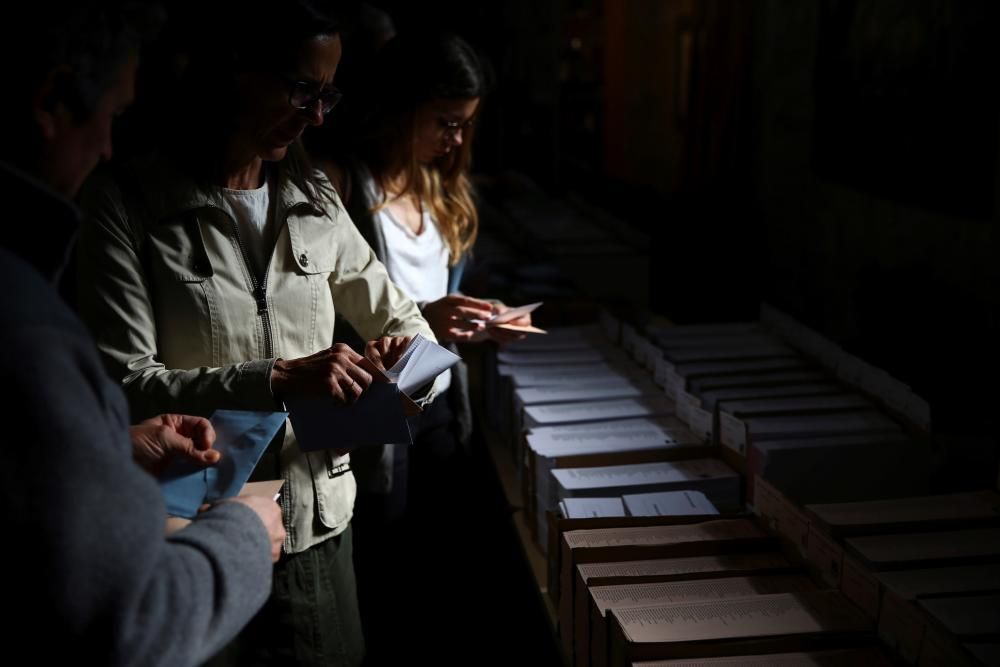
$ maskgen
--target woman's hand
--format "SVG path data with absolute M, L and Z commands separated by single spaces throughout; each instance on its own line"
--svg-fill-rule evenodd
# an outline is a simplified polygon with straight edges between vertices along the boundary
M 474 340 L 476 335 L 485 331 L 485 321 L 492 317 L 493 309 L 490 302 L 457 294 L 447 296 L 425 305 L 422 313 L 439 341 L 443 343 L 456 342 L 466 342 Z
M 366 343 L 365 356 L 377 367 L 384 371 L 390 368 L 396 364 L 405 351 L 411 340 L 411 336 L 386 336 Z
M 278 359 L 273 368 L 271 376 L 272 391 L 276 397 L 291 396 L 332 396 L 342 403 L 349 404 L 357 400 L 372 381 L 372 376 L 358 365 L 364 358 L 342 342 L 329 348 L 303 358 L 288 360 Z
M 502 328 L 502 326 L 495 326 L 486 328 L 484 333 L 485 337 L 501 345 L 523 340 L 526 336 L 526 334 Z M 506 323 L 515 326 L 532 326 L 532 322 L 530 312 Z M 511 309 L 503 303 L 494 303 L 490 305 L 494 308 L 491 316 L 499 315 Z

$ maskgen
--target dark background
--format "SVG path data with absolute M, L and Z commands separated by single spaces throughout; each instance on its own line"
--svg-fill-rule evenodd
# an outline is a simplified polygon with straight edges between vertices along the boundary
M 488 56 L 498 83 L 483 110 L 475 148 L 476 172 L 494 178 L 515 172 L 529 177 L 551 197 L 587 202 L 649 236 L 649 277 L 607 276 L 609 282 L 648 296 L 648 310 L 679 323 L 755 319 L 761 300 L 774 305 L 907 384 L 930 402 L 936 441 L 949 452 L 950 467 L 941 486 L 985 486 L 996 482 L 998 280 L 998 129 L 1000 125 L 998 4 L 987 0 L 522 0 L 486 3 L 388 0 L 371 3 L 391 14 L 398 31 L 442 29 L 459 33 Z

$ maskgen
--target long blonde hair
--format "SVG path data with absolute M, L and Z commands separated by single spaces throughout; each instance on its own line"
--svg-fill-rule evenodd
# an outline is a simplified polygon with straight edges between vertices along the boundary
M 398 36 L 383 47 L 372 75 L 372 106 L 365 120 L 359 149 L 383 195 L 382 201 L 375 203 L 372 213 L 382 208 L 394 197 L 411 194 L 428 207 L 449 250 L 449 265 L 454 266 L 473 246 L 477 237 L 479 218 L 468 173 L 471 163 L 471 147 L 475 132 L 474 126 L 464 129 L 462 144 L 425 166 L 416 159 L 414 147 L 418 111 L 425 105 L 436 100 L 464 100 L 481 99 L 487 88 L 484 70 L 473 49 L 457 36 Z M 393 189 L 389 180 L 403 177 Z

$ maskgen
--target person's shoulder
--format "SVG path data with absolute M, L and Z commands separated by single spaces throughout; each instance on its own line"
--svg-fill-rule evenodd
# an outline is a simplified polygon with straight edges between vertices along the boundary
M 5 247 L 0 246 L 0 282 L 10 288 L 0 291 L 0 320 L 4 333 L 10 334 L 15 330 L 48 326 L 68 332 L 83 332 L 82 324 L 62 299 L 51 282 L 31 264 Z

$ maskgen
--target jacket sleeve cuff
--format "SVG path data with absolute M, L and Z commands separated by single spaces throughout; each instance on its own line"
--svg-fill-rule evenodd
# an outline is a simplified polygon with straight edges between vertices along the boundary
M 246 390 L 247 395 L 261 395 L 261 393 L 269 399 L 273 400 L 274 396 L 271 382 L 272 370 L 278 358 L 265 359 L 243 362 L 239 367 L 237 383 L 240 387 Z

